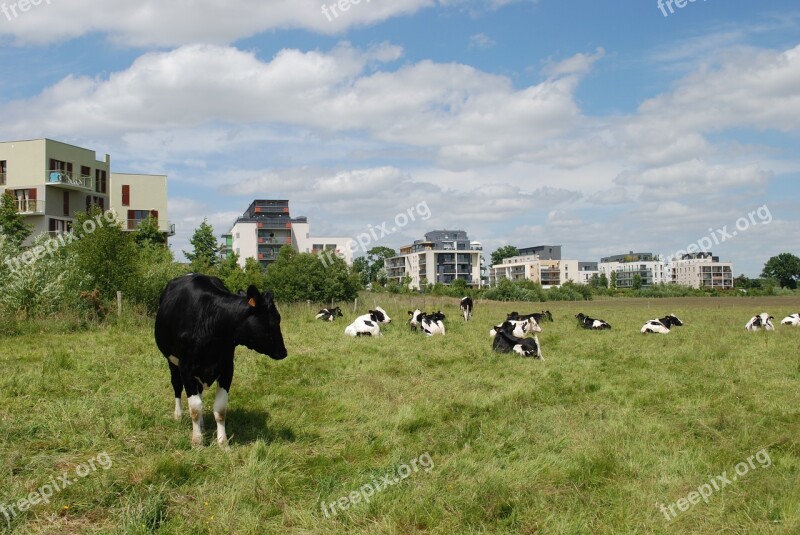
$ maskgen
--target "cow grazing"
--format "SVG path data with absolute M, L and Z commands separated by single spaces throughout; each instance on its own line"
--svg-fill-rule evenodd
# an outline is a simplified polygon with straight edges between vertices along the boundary
M 765 312 L 758 315 L 754 316 L 749 320 L 745 326 L 745 330 L 750 331 L 756 331 L 762 328 L 767 331 L 774 331 L 774 326 L 772 322 L 774 317 Z
M 474 306 L 473 301 L 471 297 L 466 296 L 461 299 L 460 304 L 460 308 L 465 321 L 467 321 L 471 318 Z
M 585 329 L 601 330 L 606 329 L 611 329 L 610 324 L 603 320 L 599 319 L 595 319 L 587 316 L 582 313 L 580 313 L 575 316 L 577 319 L 580 326 Z
M 649 333 L 668 334 L 671 328 L 677 326 L 683 326 L 683 322 L 674 315 L 670 314 L 662 318 L 650 320 L 641 328 L 641 333 L 645 334 Z
M 381 307 L 376 307 L 375 310 L 370 310 L 367 314 L 357 317 L 344 331 L 346 335 L 354 337 L 359 336 L 381 336 L 380 327 L 380 323 L 390 323 L 391 319 Z
M 800 314 L 791 314 L 791 315 L 784 318 L 781 322 L 782 325 L 796 326 L 800 326 Z
M 319 311 L 315 318 L 326 321 L 334 321 L 336 317 L 342 317 L 343 315 L 339 307 L 333 308 L 325 308 Z
M 270 292 L 260 293 L 256 287 L 251 285 L 244 296 L 231 293 L 218 278 L 197 274 L 190 274 L 170 280 L 161 296 L 155 322 L 155 339 L 157 346 L 168 362 L 175 396 L 175 419 L 182 417 L 181 394 L 185 389 L 192 423 L 192 443 L 199 446 L 202 442 L 203 421 L 201 392 L 216 381 L 218 385 L 213 410 L 217 426 L 217 443 L 222 446 L 228 445 L 225 424 L 228 397 L 234 372 L 233 358 L 236 346 L 242 345 L 277 360 L 285 358 L 287 354 L 280 326 L 281 318 Z
M 493 341 L 493 350 L 497 352 L 506 353 L 514 352 L 522 356 L 532 356 L 537 359 L 544 360 L 541 353 L 541 349 L 538 338 L 535 334 L 533 338 L 523 338 L 515 336 L 515 327 L 511 321 L 507 321 L 499 326 L 498 331 Z
M 507 320 L 502 324 L 494 326 L 489 333 L 490 337 L 495 337 L 505 323 L 510 323 L 513 328 L 513 332 L 514 336 L 522 338 L 523 337 L 530 333 L 538 333 L 542 332 L 541 328 L 533 318 L 529 318 L 524 320 Z
M 553 317 L 549 310 L 541 312 L 523 315 L 516 312 L 512 312 L 507 315 L 507 320 L 524 320 L 529 318 L 533 318 L 538 324 L 545 320 L 553 322 Z

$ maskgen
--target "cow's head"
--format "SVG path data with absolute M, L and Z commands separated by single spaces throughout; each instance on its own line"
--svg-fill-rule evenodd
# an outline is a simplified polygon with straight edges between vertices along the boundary
M 369 310 L 369 314 L 373 317 L 374 321 L 381 323 L 390 323 L 391 319 L 381 307 L 376 307 L 375 310 Z
M 553 322 L 553 318 L 551 312 L 548 310 L 547 310 L 543 312 L 543 314 L 549 321 Z
M 586 316 L 582 313 L 579 313 L 578 315 L 577 313 L 575 317 L 580 321 L 583 321 Z
M 343 315 L 340 309 L 340 307 L 336 307 L 332 309 L 330 309 L 331 314 L 335 317 L 338 316 L 338 317 L 342 317 Z
M 250 285 L 244 298 L 248 307 L 248 313 L 245 319 L 237 328 L 235 338 L 240 343 L 253 350 L 269 356 L 274 359 L 279 360 L 287 357 L 287 352 L 280 327 L 281 317 L 276 307 L 272 293 L 267 290 L 262 294 L 254 285 Z
M 673 314 L 671 314 L 666 316 L 666 317 L 662 319 L 662 323 L 668 328 L 672 326 L 683 326 L 683 322 Z
M 507 321 L 510 320 L 517 320 L 518 316 L 519 316 L 518 312 L 514 311 L 508 314 L 507 315 Z

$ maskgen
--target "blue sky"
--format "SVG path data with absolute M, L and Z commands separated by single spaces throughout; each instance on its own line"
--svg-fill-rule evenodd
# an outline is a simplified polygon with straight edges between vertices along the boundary
M 307 215 L 315 235 L 355 236 L 423 202 L 430 208 L 430 220 L 410 222 L 374 244 L 396 248 L 436 228 L 464 229 L 489 252 L 502 245 L 563 244 L 565 257 L 588 260 L 632 250 L 668 255 L 714 238 L 712 252 L 734 263 L 734 272 L 756 276 L 768 257 L 786 251 L 800 254 L 798 233 L 800 93 L 800 6 L 790 1 L 689 0 L 665 18 L 656 0 L 615 2 L 536 0 L 364 0 L 329 20 L 321 9 L 334 1 L 302 0 L 195 2 L 44 0 L 24 11 L 8 0 L 0 17 L 0 59 L 7 75 L 0 79 L 0 139 L 52 138 L 111 154 L 114 171 L 168 174 L 171 218 L 179 231 L 172 244 L 179 258 L 195 227 L 206 217 L 221 235 L 254 198 L 289 198 L 294 215 Z

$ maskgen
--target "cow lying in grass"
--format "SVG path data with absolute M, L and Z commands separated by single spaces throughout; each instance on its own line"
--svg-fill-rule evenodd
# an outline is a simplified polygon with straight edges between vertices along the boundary
M 544 360 L 542 354 L 538 338 L 535 334 L 533 338 L 523 338 L 515 336 L 515 327 L 509 320 L 499 326 L 497 333 L 493 341 L 493 350 L 502 353 L 508 353 L 513 352 L 525 357 L 532 356 L 537 359 Z
M 512 328 L 514 336 L 522 338 L 531 333 L 538 333 L 542 332 L 541 328 L 533 318 L 529 318 L 524 320 L 507 320 L 502 324 L 494 326 L 489 333 L 490 337 L 495 337 L 501 329 L 506 323 L 510 324 Z
M 359 336 L 381 336 L 380 327 L 380 323 L 390 323 L 391 319 L 381 307 L 376 307 L 375 310 L 370 310 L 367 314 L 357 317 L 344 331 L 346 335 L 354 337 Z
M 542 311 L 542 312 L 523 315 L 519 314 L 516 312 L 512 312 L 507 315 L 507 320 L 524 320 L 529 318 L 533 318 L 539 324 L 546 320 L 547 321 L 553 322 L 553 317 L 549 310 Z
M 333 308 L 325 308 L 319 311 L 315 318 L 326 321 L 334 321 L 336 317 L 342 317 L 343 315 L 339 307 Z
M 774 326 L 772 322 L 774 317 L 765 312 L 758 315 L 754 316 L 747 322 L 745 326 L 745 330 L 750 331 L 756 331 L 762 328 L 767 331 L 774 331 Z
M 792 315 L 785 317 L 781 322 L 782 325 L 799 326 L 800 326 L 800 314 L 792 314 Z
M 645 334 L 647 333 L 668 334 L 673 326 L 683 326 L 683 322 L 674 315 L 667 315 L 665 317 L 648 321 L 641 329 L 641 333 Z
M 611 325 L 603 320 L 597 319 L 592 318 L 587 316 L 582 313 L 580 313 L 575 316 L 577 319 L 580 326 L 585 329 L 592 329 L 596 330 L 611 329 Z
M 431 336 L 438 334 L 445 335 L 445 328 L 444 324 L 445 316 L 440 310 L 434 313 L 426 313 L 418 310 L 408 312 L 411 317 L 409 321 L 412 332 L 416 332 L 419 328 L 427 335 Z

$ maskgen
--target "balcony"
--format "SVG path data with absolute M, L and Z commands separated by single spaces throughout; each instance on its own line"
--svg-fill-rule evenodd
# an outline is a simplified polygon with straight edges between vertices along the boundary
M 258 244 L 281 244 L 279 245 L 287 244 L 292 245 L 292 237 L 258 237 Z
M 19 199 L 18 197 L 15 201 L 17 212 L 22 215 L 43 215 L 45 212 L 45 205 L 44 201 L 39 200 Z
M 166 221 L 157 221 L 158 227 L 160 231 L 169 237 L 174 236 L 176 232 L 175 225 Z M 132 231 L 136 231 L 146 219 L 129 219 L 125 221 L 124 230 Z
M 83 175 L 72 172 L 56 170 L 47 171 L 45 180 L 48 185 L 54 185 L 77 191 L 92 191 L 94 188 L 94 181 L 92 177 L 88 175 Z

